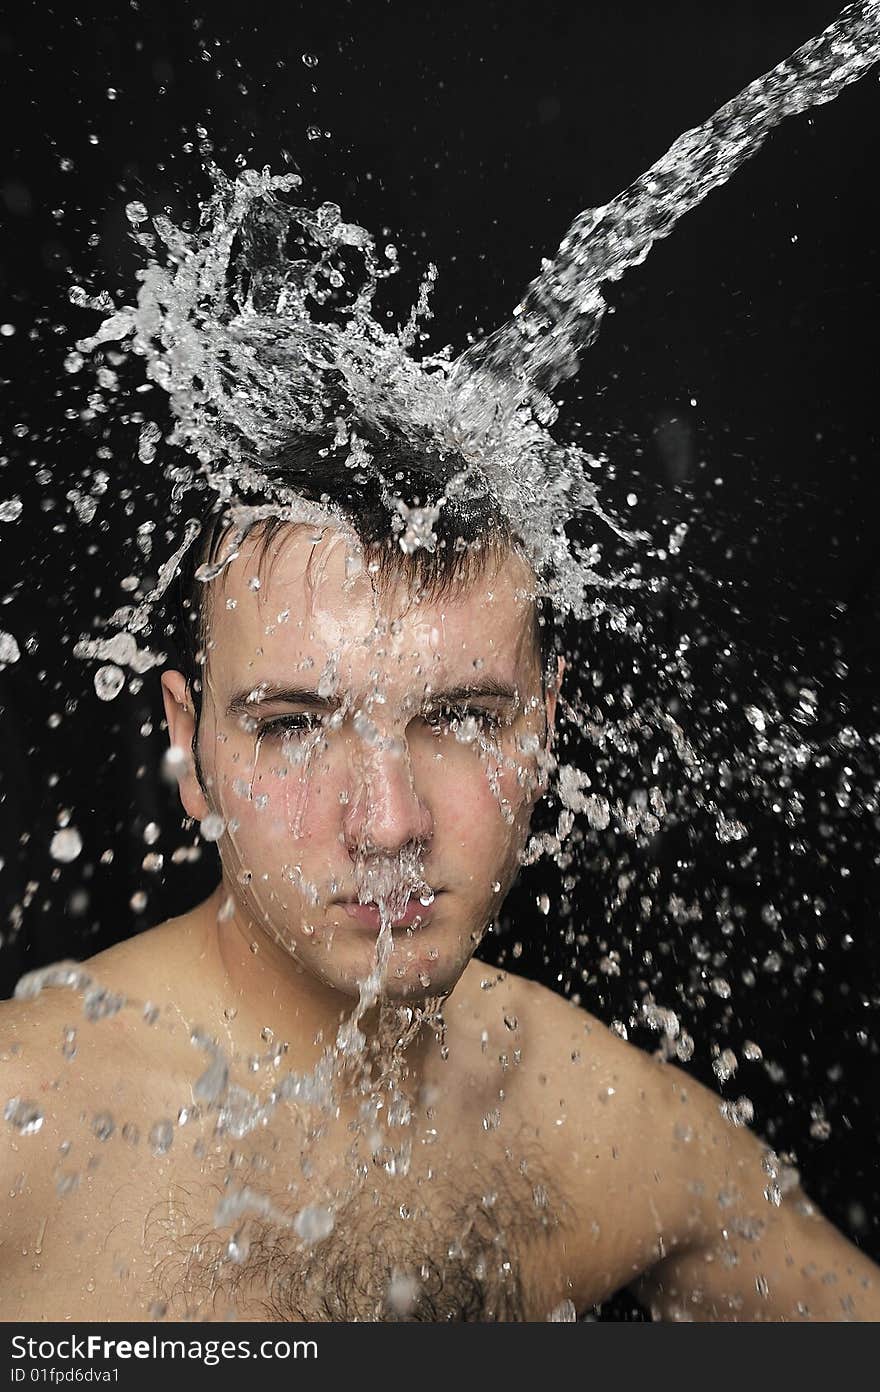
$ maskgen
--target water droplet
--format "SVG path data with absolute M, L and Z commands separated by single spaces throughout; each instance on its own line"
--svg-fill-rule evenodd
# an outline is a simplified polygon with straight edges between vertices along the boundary
M 735 1053 L 729 1048 L 722 1051 L 718 1057 L 713 1060 L 713 1070 L 720 1083 L 726 1083 L 737 1070 L 738 1062 Z
M 94 1021 L 113 1017 L 122 1009 L 126 1002 L 125 996 L 114 993 L 105 988 L 99 987 L 92 987 L 85 995 L 83 1001 L 83 1012 L 87 1019 Z
M 170 1120 L 164 1119 L 155 1123 L 150 1130 L 148 1138 L 152 1153 L 156 1156 L 165 1155 L 171 1148 L 174 1136 L 174 1129 L 173 1124 Z
M 420 1282 L 412 1275 L 403 1271 L 393 1270 L 387 1289 L 387 1303 L 391 1311 L 400 1318 L 404 1318 L 411 1314 L 417 1304 L 420 1290 Z
M 82 840 L 76 828 L 68 827 L 60 830 L 55 833 L 50 844 L 50 854 L 54 860 L 64 863 L 72 862 L 79 856 L 82 850 Z
M 333 1212 L 326 1207 L 318 1205 L 312 1205 L 304 1208 L 297 1214 L 293 1224 L 295 1232 L 304 1241 L 310 1244 L 323 1240 L 333 1231 L 335 1224 L 335 1218 Z
M 453 723 L 453 731 L 456 741 L 463 744 L 471 744 L 478 740 L 480 733 L 480 725 L 474 716 L 469 716 Z
M 366 744 L 375 746 L 381 742 L 381 733 L 375 724 L 364 711 L 359 710 L 355 713 L 352 723 L 353 730 Z
M 319 127 L 312 125 L 308 125 L 306 132 L 307 138 L 311 141 L 319 140 L 321 137 L 321 132 Z
M 138 447 L 138 458 L 145 463 L 152 463 L 155 458 L 157 445 L 161 439 L 161 432 L 158 426 L 152 422 L 147 422 L 142 428 L 139 436 Z
M 223 836 L 226 826 L 225 820 L 219 814 L 210 813 L 200 822 L 200 832 L 203 839 L 209 842 L 216 842 Z
M 44 1117 L 36 1104 L 16 1097 L 7 1100 L 4 1110 L 4 1117 L 9 1124 L 22 1135 L 31 1135 L 39 1131 L 43 1125 Z
M 716 824 L 716 831 L 717 839 L 721 842 L 728 842 L 741 840 L 746 838 L 748 834 L 747 829 L 741 821 L 735 818 L 729 818 L 719 813 Z
M 125 679 L 123 671 L 112 663 L 99 668 L 94 674 L 94 686 L 97 696 L 104 701 L 111 701 L 118 695 L 124 685 Z
M 760 733 L 764 733 L 766 729 L 766 717 L 763 711 L 753 705 L 748 705 L 743 709 L 746 717 L 755 729 Z
M 310 52 L 304 52 L 302 55 L 302 61 L 304 65 L 310 68 L 315 68 L 318 64 L 318 60 L 317 56 Z
M 749 1126 L 754 1119 L 754 1105 L 748 1097 L 742 1097 L 731 1103 L 723 1102 L 720 1107 L 721 1114 L 736 1127 Z
M 809 1134 L 814 1139 L 823 1141 L 829 1139 L 832 1133 L 832 1129 L 831 1124 L 828 1120 L 821 1112 L 817 1112 L 812 1121 L 809 1128 Z
M 20 657 L 20 650 L 17 641 L 13 635 L 4 631 L 0 631 L 0 664 L 9 664 L 17 662 Z
M 125 215 L 129 222 L 135 227 L 148 219 L 148 212 L 144 204 L 139 201 L 132 201 L 127 204 L 125 208 Z
M 208 1068 L 199 1078 L 193 1088 L 193 1095 L 195 1099 L 210 1104 L 219 1100 L 226 1091 L 228 1084 L 228 1066 L 222 1057 L 218 1056 L 212 1062 Z
M 11 522 L 17 520 L 21 514 L 23 505 L 19 499 L 12 499 L 0 504 L 0 521 L 5 522 Z
M 161 769 L 164 780 L 174 785 L 185 772 L 189 762 L 187 752 L 179 746 L 170 746 L 163 755 Z
M 243 1233 L 238 1232 L 227 1243 L 226 1253 L 229 1260 L 236 1264 L 243 1264 L 248 1258 L 250 1251 L 250 1242 Z
M 110 1139 L 115 1131 L 115 1122 L 112 1116 L 109 1112 L 101 1112 L 96 1115 L 93 1122 L 93 1132 L 100 1141 L 106 1141 Z

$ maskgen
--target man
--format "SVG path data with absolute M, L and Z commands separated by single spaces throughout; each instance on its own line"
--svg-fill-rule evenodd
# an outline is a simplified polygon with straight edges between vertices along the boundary
M 533 808 L 550 778 L 555 711 L 562 672 L 523 549 L 487 498 L 465 501 L 454 462 L 380 436 L 373 447 L 381 479 L 351 470 L 334 442 L 294 444 L 270 470 L 270 480 L 317 501 L 298 515 L 226 509 L 209 522 L 181 577 L 181 668 L 161 677 L 172 756 L 185 811 L 219 847 L 222 883 L 197 909 L 91 959 L 27 984 L 2 1014 L 7 1129 L 4 1161 L 2 1309 L 5 1319 L 571 1320 L 622 1287 L 631 1286 L 659 1318 L 711 1320 L 878 1319 L 877 1269 L 822 1218 L 753 1134 L 722 1116 L 717 1098 L 674 1067 L 650 1058 L 550 991 L 472 959 L 517 873 Z

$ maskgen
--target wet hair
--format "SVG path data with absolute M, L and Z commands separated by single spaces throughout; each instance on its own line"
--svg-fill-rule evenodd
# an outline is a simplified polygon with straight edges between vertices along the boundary
M 349 442 L 339 446 L 333 437 L 316 433 L 295 436 L 271 458 L 260 460 L 259 471 L 267 487 L 259 493 L 237 492 L 235 501 L 246 506 L 265 505 L 269 492 L 290 492 L 335 511 L 356 533 L 378 584 L 400 577 L 429 601 L 462 590 L 493 561 L 522 546 L 479 476 L 458 454 L 415 444 L 401 434 L 358 426 L 357 433 L 372 458 L 365 467 L 352 458 Z M 167 630 L 194 703 L 197 735 L 201 706 L 201 672 L 207 652 L 211 583 L 196 578 L 199 567 L 220 560 L 232 526 L 227 503 L 217 500 L 183 559 L 171 591 L 172 615 Z M 421 545 L 410 551 L 399 544 L 404 519 L 392 500 L 399 500 L 408 508 L 434 508 L 445 498 L 432 522 L 433 550 Z M 546 681 L 554 663 L 554 628 L 547 600 L 538 597 L 535 608 L 535 639 L 541 662 L 542 681 Z M 292 524 L 282 516 L 255 519 L 240 538 L 254 534 L 258 564 L 270 553 L 272 540 Z M 460 490 L 453 483 L 467 472 L 467 486 Z

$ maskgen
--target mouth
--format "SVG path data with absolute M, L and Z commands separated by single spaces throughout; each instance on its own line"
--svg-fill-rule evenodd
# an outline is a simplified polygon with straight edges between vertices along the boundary
M 391 927 L 396 928 L 419 928 L 427 925 L 430 921 L 441 891 L 435 891 L 432 900 L 426 904 L 416 895 L 411 896 L 402 912 L 391 920 Z M 372 902 L 362 903 L 356 900 L 342 900 L 339 905 L 353 921 L 363 927 L 377 933 L 381 927 L 381 915 L 378 905 Z

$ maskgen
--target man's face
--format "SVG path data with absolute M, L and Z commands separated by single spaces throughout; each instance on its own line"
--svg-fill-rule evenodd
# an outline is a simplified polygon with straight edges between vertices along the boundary
M 510 551 L 449 597 L 415 602 L 412 582 L 402 577 L 381 586 L 342 532 L 299 527 L 278 533 L 262 565 L 256 538 L 249 538 L 222 577 L 211 584 L 208 652 L 198 744 L 206 797 L 181 784 L 187 810 L 203 819 L 207 811 L 226 825 L 219 843 L 225 884 L 244 932 L 266 932 L 321 981 L 352 996 L 374 966 L 380 923 L 379 901 L 393 924 L 393 946 L 387 969 L 386 996 L 411 999 L 450 991 L 515 877 L 540 781 L 539 767 L 555 697 L 544 697 L 534 629 L 533 577 L 522 559 Z M 172 688 L 166 673 L 166 708 L 173 711 Z

